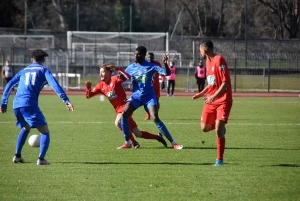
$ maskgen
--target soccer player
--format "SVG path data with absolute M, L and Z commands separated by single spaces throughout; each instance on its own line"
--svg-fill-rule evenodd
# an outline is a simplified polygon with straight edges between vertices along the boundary
M 158 113 L 158 105 L 156 97 L 152 83 L 152 77 L 157 71 L 159 74 L 168 75 L 170 74 L 170 70 L 167 64 L 167 53 L 163 58 L 163 62 L 165 65 L 165 69 L 158 66 L 145 60 L 147 50 L 144 46 L 140 46 L 135 49 L 135 63 L 131 64 L 126 68 L 126 72 L 131 76 L 131 80 L 133 85 L 133 90 L 132 94 L 130 98 L 127 102 L 124 109 L 123 116 L 121 119 L 121 126 L 123 131 L 126 138 L 126 143 L 123 145 L 129 148 L 131 145 L 129 139 L 130 134 L 129 123 L 129 118 L 136 109 L 143 105 L 143 106 L 149 110 L 150 115 L 160 132 L 171 142 L 174 149 L 181 149 L 184 147 L 176 143 L 173 139 L 167 128 L 164 124 L 159 118 Z
M 44 86 L 44 85 L 49 84 L 60 98 L 63 100 L 68 110 L 74 111 L 74 108 L 62 87 L 61 87 L 48 68 L 42 65 L 45 61 L 45 57 L 49 55 L 41 49 L 36 49 L 31 54 L 31 60 L 32 64 L 24 68 L 11 79 L 6 86 L 2 97 L 2 101 L 0 109 L 0 113 L 5 113 L 7 110 L 8 98 L 13 87 L 18 84 L 17 92 L 14 98 L 13 105 L 14 113 L 17 119 L 16 125 L 21 129 L 17 138 L 15 155 L 13 158 L 13 163 L 24 163 L 25 161 L 21 156 L 22 148 L 27 138 L 31 128 L 36 128 L 41 134 L 39 159 L 37 161 L 37 165 L 49 165 L 49 163 L 44 159 L 50 143 L 50 134 L 46 120 L 38 105 L 38 99 L 40 92 Z
M 232 93 L 230 75 L 228 67 L 226 62 L 224 58 L 220 55 L 214 54 L 213 44 L 210 40 L 200 43 L 200 52 L 203 58 L 206 59 L 206 74 L 208 86 L 199 93 L 192 97 L 193 100 L 203 96 L 207 94 L 205 98 L 205 104 L 202 112 L 201 121 L 201 130 L 205 132 L 215 130 L 217 138 L 216 140 L 217 150 L 217 157 L 216 161 L 215 166 L 223 166 L 223 158 L 225 147 L 225 135 L 226 131 L 225 124 L 227 123 L 232 105 L 233 102 L 232 97 Z
M 159 99 L 160 97 L 160 86 L 159 77 L 159 73 L 155 73 L 153 77 L 152 84 L 153 82 L 154 92 L 155 92 L 158 104 L 158 111 L 160 107 Z M 161 67 L 161 66 L 160 62 L 154 60 L 154 54 L 151 52 L 149 52 L 148 55 L 149 62 L 154 64 L 160 67 Z M 146 110 L 146 118 L 143 120 L 150 120 L 150 114 L 148 110 Z
M 89 81 L 85 82 L 86 90 L 86 98 L 90 98 L 98 94 L 103 94 L 108 99 L 115 109 L 117 116 L 115 121 L 115 125 L 121 130 L 120 121 L 124 107 L 126 103 L 126 94 L 121 83 L 129 79 L 130 79 L 130 75 L 120 68 L 117 68 L 110 64 L 104 64 L 100 66 L 100 73 L 99 73 L 101 80 L 93 89 L 91 89 L 92 83 Z M 140 147 L 139 143 L 135 141 L 131 134 L 132 133 L 137 137 L 148 139 L 154 139 L 162 143 L 166 147 L 167 145 L 161 134 L 152 134 L 146 131 L 140 131 L 137 126 L 135 121 L 129 115 L 130 133 L 130 139 L 133 143 L 133 145 L 136 149 Z M 117 149 L 131 148 L 131 144 L 129 147 L 122 145 Z M 118 71 L 119 75 L 111 76 L 112 72 L 116 72 L 114 71 Z

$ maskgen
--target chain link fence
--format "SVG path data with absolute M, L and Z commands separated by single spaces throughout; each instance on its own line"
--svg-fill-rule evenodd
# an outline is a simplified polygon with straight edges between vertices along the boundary
M 217 39 L 211 39 L 214 43 L 216 53 L 221 54 L 227 62 L 230 69 L 233 90 L 237 92 L 244 91 L 280 92 L 283 91 L 300 91 L 300 40 L 252 40 L 224 39 L 215 38 Z M 95 83 L 99 81 L 99 66 L 104 63 L 110 63 L 124 68 L 134 61 L 134 49 L 139 43 L 133 42 L 132 50 L 125 53 L 114 50 L 110 50 L 100 51 L 98 47 L 100 43 L 94 44 L 97 51 L 93 51 L 92 43 L 89 50 L 81 51 L 68 50 L 67 47 L 58 49 L 52 47 L 53 41 L 46 48 L 41 39 L 39 39 L 41 43 L 31 42 L 35 46 L 28 44 L 24 48 L 24 43 L 19 44 L 15 42 L 9 45 L 7 42 L 3 43 L 0 37 L 0 65 L 4 66 L 5 60 L 10 60 L 15 72 L 30 64 L 30 53 L 33 49 L 40 48 L 45 50 L 49 55 L 46 60 L 45 64 L 52 72 L 63 87 L 67 90 L 79 90 L 84 88 L 84 81 L 89 79 Z M 205 38 L 181 38 L 175 36 L 169 43 L 170 58 L 174 61 L 177 68 L 177 75 L 175 91 L 197 91 L 196 80 L 194 76 L 195 68 L 200 61 L 199 44 Z M 155 56 L 155 60 L 160 61 L 163 53 L 162 51 L 153 51 Z M 5 84 L 1 77 L 0 84 L 0 88 L 4 88 Z M 65 41 L 60 43 L 67 44 Z

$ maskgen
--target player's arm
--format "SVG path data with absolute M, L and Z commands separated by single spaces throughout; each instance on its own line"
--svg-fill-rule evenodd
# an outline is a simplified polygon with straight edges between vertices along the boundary
M 66 94 L 62 87 L 60 85 L 55 78 L 51 72 L 48 68 L 45 68 L 45 77 L 48 83 L 60 98 L 62 99 L 66 106 L 69 111 L 74 111 L 74 107 L 69 100 L 69 99 Z
M 206 98 L 205 103 L 210 103 L 217 99 L 220 95 L 224 93 L 229 85 L 229 83 L 223 82 L 217 91 L 211 96 Z
M 5 78 L 5 67 L 3 65 L 2 69 L 2 73 L 1 71 L 2 77 L 3 78 Z
M 162 61 L 164 64 L 164 65 L 166 72 L 166 76 L 167 76 L 171 75 L 171 71 L 168 65 L 167 60 L 168 62 L 168 57 L 169 53 L 167 53 L 163 56 Z
M 2 99 L 0 107 L 1 109 L 0 108 L 0 113 L 5 113 L 7 109 L 8 101 L 8 100 L 10 93 L 14 86 L 18 84 L 19 82 L 20 77 L 20 73 L 19 73 L 13 77 L 7 84 L 3 92 Z
M 208 86 L 206 86 L 202 91 L 196 94 L 192 97 L 192 101 L 193 100 L 197 99 L 203 96 L 207 93 L 208 89 Z
M 92 82 L 88 80 L 88 81 L 85 82 L 86 90 L 86 98 L 88 99 L 98 94 L 102 93 L 100 89 L 99 84 L 96 85 L 95 88 L 92 89 L 91 86 L 92 88 Z
M 113 66 L 114 65 L 108 65 L 108 66 L 112 72 L 118 71 L 119 75 L 118 76 L 123 82 L 130 79 L 131 77 L 126 71 L 121 68 Z

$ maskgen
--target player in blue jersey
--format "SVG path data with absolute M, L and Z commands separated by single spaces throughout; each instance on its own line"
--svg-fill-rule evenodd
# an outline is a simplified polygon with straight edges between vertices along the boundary
M 159 118 L 158 113 L 158 105 L 156 95 L 154 91 L 152 80 L 154 75 L 158 72 L 159 74 L 166 75 L 170 75 L 170 70 L 167 64 L 168 54 L 164 55 L 163 60 L 164 66 L 165 64 L 165 69 L 158 66 L 145 60 L 147 50 L 144 46 L 140 46 L 135 49 L 135 63 L 131 64 L 126 68 L 126 72 L 130 75 L 133 87 L 133 91 L 131 97 L 127 102 L 125 106 L 121 120 L 121 126 L 126 139 L 125 143 L 122 148 L 131 147 L 129 139 L 130 133 L 128 119 L 133 112 L 142 105 L 149 111 L 150 115 L 160 132 L 165 135 L 167 139 L 171 142 L 174 149 L 181 149 L 184 147 L 176 143 L 173 139 L 170 133 L 167 128 L 164 124 Z
M 45 61 L 45 57 L 49 55 L 41 49 L 36 49 L 31 54 L 31 58 L 32 64 L 24 68 L 18 73 L 7 83 L 2 96 L 2 101 L 0 109 L 0 113 L 5 113 L 7 110 L 8 98 L 13 87 L 18 84 L 18 88 L 13 101 L 13 105 L 14 113 L 17 119 L 16 125 L 21 129 L 18 136 L 16 144 L 16 151 L 13 160 L 14 163 L 21 163 L 25 162 L 21 155 L 22 148 L 27 138 L 31 128 L 37 128 L 41 135 L 39 157 L 37 161 L 37 165 L 49 165 L 49 163 L 44 159 L 50 143 L 50 139 L 48 127 L 46 120 L 38 105 L 38 99 L 40 92 L 44 86 L 44 85 L 49 84 L 60 98 L 63 100 L 68 110 L 74 111 L 74 108 L 62 87 L 61 87 L 48 68 L 42 65 Z

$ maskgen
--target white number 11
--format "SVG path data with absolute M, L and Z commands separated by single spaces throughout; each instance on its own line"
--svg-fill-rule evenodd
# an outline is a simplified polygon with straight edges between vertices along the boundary
M 31 85 L 35 85 L 36 76 L 36 72 L 27 72 L 29 73 L 25 73 L 26 78 L 25 79 L 25 85 L 28 85 L 29 84 L 30 74 L 32 78 L 31 81 Z

